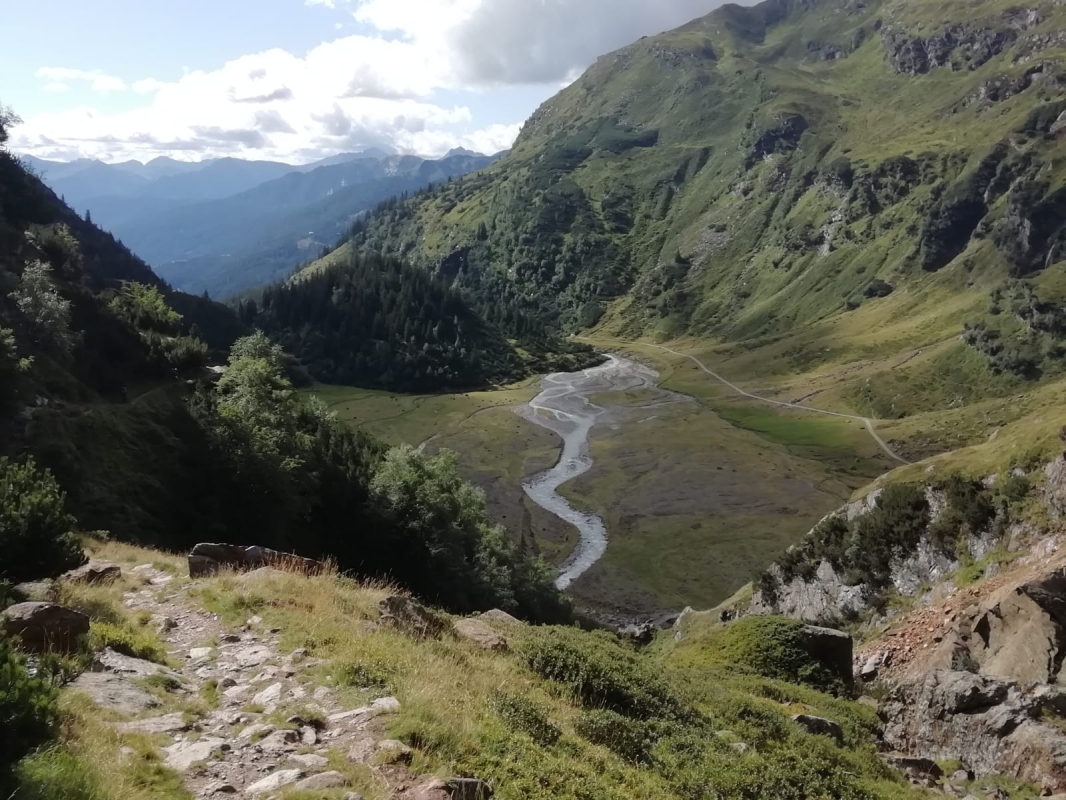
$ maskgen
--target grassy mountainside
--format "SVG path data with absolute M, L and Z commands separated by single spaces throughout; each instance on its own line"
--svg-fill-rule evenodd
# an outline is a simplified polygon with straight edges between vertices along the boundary
M 971 332 L 942 355 L 979 384 L 975 397 L 1010 393 L 1017 381 L 1062 371 L 1061 322 L 1049 307 L 1061 300 L 1060 234 L 1065 220 L 1059 115 L 1066 107 L 1061 56 L 1066 45 L 1066 11 L 1052 2 L 1024 8 L 999 0 L 928 4 L 890 0 L 770 0 L 752 8 L 726 6 L 673 32 L 643 40 L 599 60 L 583 77 L 540 108 L 525 126 L 512 154 L 490 169 L 375 214 L 346 247 L 397 252 L 434 268 L 484 305 L 511 296 L 567 329 L 592 325 L 608 310 L 603 330 L 628 337 L 644 334 L 709 337 L 762 349 L 777 372 L 808 373 L 825 365 L 903 354 Z M 946 398 L 927 394 L 907 408 L 893 408 L 893 387 L 874 387 L 864 396 L 856 385 L 843 403 L 886 418 L 938 407 Z
M 681 643 L 663 642 L 640 652 L 612 636 L 569 628 L 527 626 L 497 614 L 462 621 L 488 632 L 494 651 L 461 635 L 455 619 L 434 611 L 429 631 L 385 624 L 381 602 L 397 590 L 327 574 L 314 577 L 273 571 L 189 581 L 182 561 L 167 554 L 89 541 L 94 556 L 118 562 L 124 574 L 116 585 L 59 586 L 60 598 L 92 615 L 93 641 L 172 665 L 172 682 L 119 677 L 150 693 L 160 705 L 144 718 L 170 713 L 189 724 L 190 732 L 146 735 L 118 726 L 128 715 L 94 706 L 76 685 L 64 690 L 59 703 L 65 723 L 57 745 L 28 756 L 15 770 L 23 788 L 17 796 L 180 800 L 201 794 L 217 773 L 167 762 L 171 741 L 227 743 L 208 768 L 251 778 L 226 781 L 240 788 L 300 763 L 305 774 L 329 770 L 342 779 L 325 791 L 286 786 L 275 791 L 278 798 L 340 798 L 353 788 L 370 800 L 407 796 L 434 775 L 477 777 L 502 798 L 689 798 L 904 800 L 926 796 L 876 757 L 877 714 L 841 689 L 839 677 L 801 646 L 802 625 L 773 619 L 693 631 Z M 276 682 L 279 698 L 264 705 L 237 699 L 218 682 L 225 676 L 256 692 Z M 316 743 L 271 750 L 269 745 L 303 719 L 318 729 Z M 826 717 L 839 725 L 839 739 L 812 733 L 790 719 L 794 713 Z M 401 741 L 410 749 L 400 758 L 359 756 L 361 742 Z M 391 695 L 392 710 L 354 723 L 335 715 Z M 224 660 L 230 651 L 255 645 L 267 663 L 243 669 Z M 148 618 L 164 612 L 182 623 L 157 635 Z M 270 677 L 276 663 L 289 668 L 283 677 Z M 160 575 L 167 587 L 147 584 L 148 575 Z M 280 732 L 260 748 L 256 746 L 275 726 Z M 238 630 L 244 638 L 234 646 L 224 644 Z

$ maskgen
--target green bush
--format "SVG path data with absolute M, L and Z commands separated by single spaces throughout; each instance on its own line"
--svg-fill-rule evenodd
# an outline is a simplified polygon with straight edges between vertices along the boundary
M 22 465 L 0 457 L 0 551 L 4 556 L 0 566 L 0 579 L 14 583 L 56 576 L 83 563 L 85 557 L 79 542 L 72 531 L 76 521 L 65 511 L 65 497 L 50 472 L 38 470 L 32 458 Z
M 5 797 L 13 790 L 12 768 L 20 759 L 53 736 L 57 722 L 57 692 L 46 680 L 31 676 L 20 656 L 16 653 L 8 640 L 0 636 L 0 796 Z
M 493 710 L 510 730 L 528 735 L 538 744 L 544 747 L 549 747 L 555 744 L 562 734 L 559 728 L 550 721 L 545 711 L 526 696 L 502 692 L 495 692 L 490 700 Z
M 644 764 L 650 763 L 652 759 L 651 751 L 655 744 L 656 738 L 651 728 L 647 723 L 629 718 L 608 710 L 590 710 L 582 713 L 576 724 L 577 732 L 586 739 L 594 744 L 604 746 L 626 761 Z
M 995 509 L 988 492 L 981 483 L 955 475 L 946 479 L 938 488 L 945 493 L 946 505 L 930 528 L 930 537 L 935 546 L 947 555 L 954 555 L 958 541 L 963 536 L 977 534 L 995 515 Z
M 846 678 L 834 671 L 831 664 L 811 652 L 804 631 L 805 625 L 798 621 L 784 618 L 748 616 L 729 625 L 709 630 L 698 642 L 698 656 L 700 664 L 726 667 L 762 677 L 810 686 L 820 690 L 839 694 L 846 690 Z
M 637 719 L 680 719 L 693 717 L 694 713 L 673 692 L 670 686 L 634 653 L 625 649 L 604 633 L 586 633 L 575 629 L 556 627 L 537 630 L 531 638 L 522 645 L 523 654 L 529 666 L 540 676 L 567 686 L 585 707 L 610 710 Z

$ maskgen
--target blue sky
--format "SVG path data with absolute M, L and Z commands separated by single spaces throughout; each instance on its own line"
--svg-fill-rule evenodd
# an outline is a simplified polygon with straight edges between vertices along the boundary
M 166 155 L 187 160 L 223 156 L 303 161 L 372 146 L 436 155 L 458 145 L 488 152 L 510 146 L 521 124 L 538 105 L 580 74 L 596 57 L 638 38 L 671 28 L 712 10 L 719 0 L 213 0 L 160 3 L 147 0 L 34 0 L 5 8 L 5 43 L 0 52 L 0 98 L 25 120 L 13 133 L 11 148 L 45 158 L 95 157 L 110 161 Z

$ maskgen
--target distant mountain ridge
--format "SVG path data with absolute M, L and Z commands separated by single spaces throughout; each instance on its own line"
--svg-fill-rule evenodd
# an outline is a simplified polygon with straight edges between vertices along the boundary
M 21 160 L 80 213 L 90 212 L 95 223 L 115 234 L 175 286 L 191 292 L 223 297 L 275 281 L 335 243 L 346 231 L 355 217 L 383 200 L 455 178 L 491 164 L 496 159 L 458 148 L 442 160 L 391 154 L 377 147 L 362 152 L 336 154 L 305 165 L 223 158 L 194 163 L 159 157 L 145 164 L 133 160 L 113 165 L 90 159 L 56 163 L 24 155 Z

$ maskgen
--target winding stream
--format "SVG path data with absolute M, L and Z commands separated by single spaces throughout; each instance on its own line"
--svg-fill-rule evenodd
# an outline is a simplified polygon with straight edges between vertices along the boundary
M 563 484 L 588 472 L 594 464 L 589 452 L 588 438 L 592 429 L 608 410 L 593 403 L 589 398 L 595 394 L 657 388 L 658 373 L 643 365 L 611 354 L 605 364 L 576 373 L 559 373 L 546 376 L 542 382 L 542 392 L 521 409 L 521 415 L 529 421 L 557 433 L 563 440 L 562 456 L 554 467 L 532 477 L 523 484 L 527 496 L 538 505 L 578 529 L 580 537 L 577 547 L 561 568 L 555 585 L 564 591 L 603 556 L 607 548 L 608 534 L 603 520 L 597 515 L 575 509 L 558 491 Z

